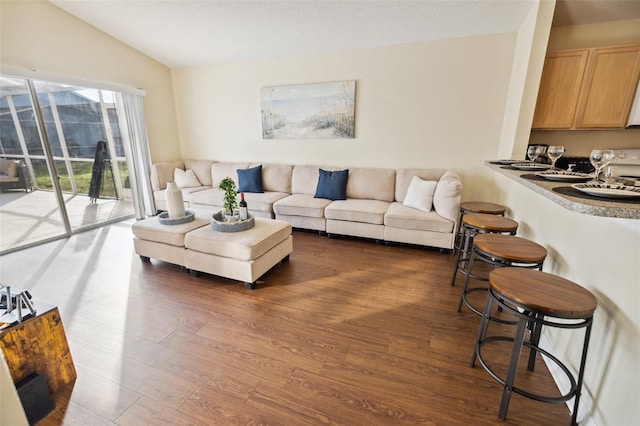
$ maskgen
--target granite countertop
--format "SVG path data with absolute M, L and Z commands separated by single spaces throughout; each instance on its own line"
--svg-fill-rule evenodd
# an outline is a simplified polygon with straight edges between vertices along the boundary
M 504 165 L 497 164 L 487 161 L 486 165 L 495 171 L 542 195 L 567 209 L 576 212 L 596 216 L 631 219 L 640 219 L 640 200 L 621 200 L 593 197 L 589 195 L 580 193 L 570 188 L 571 183 L 550 181 L 535 176 L 533 171 L 523 171 Z

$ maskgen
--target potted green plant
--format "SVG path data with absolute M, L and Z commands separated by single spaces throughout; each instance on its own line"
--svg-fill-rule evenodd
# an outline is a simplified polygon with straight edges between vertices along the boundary
M 237 207 L 237 191 L 235 183 L 230 177 L 226 177 L 219 182 L 219 187 L 224 193 L 224 213 L 228 221 L 232 221 L 236 213 L 235 211 Z

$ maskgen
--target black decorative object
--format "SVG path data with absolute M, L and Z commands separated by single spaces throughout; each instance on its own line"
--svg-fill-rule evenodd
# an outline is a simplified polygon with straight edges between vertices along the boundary
M 105 172 L 110 172 L 113 183 L 113 187 L 115 188 L 115 182 L 111 166 L 111 162 L 109 152 L 107 148 L 107 143 L 104 141 L 98 141 L 96 147 L 89 190 L 90 203 L 95 203 L 97 199 L 101 196 L 104 184 Z
M 47 383 L 44 377 L 34 372 L 23 379 L 16 383 L 16 388 L 27 418 L 30 425 L 34 425 L 54 409 L 54 404 L 51 398 Z

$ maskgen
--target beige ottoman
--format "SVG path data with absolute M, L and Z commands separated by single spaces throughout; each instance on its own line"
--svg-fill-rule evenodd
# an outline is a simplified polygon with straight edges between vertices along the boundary
M 282 221 L 255 217 L 255 226 L 248 230 L 237 232 L 219 232 L 214 230 L 209 226 L 199 228 L 188 232 L 185 236 L 184 243 L 186 248 L 184 266 L 191 270 L 192 275 L 197 276 L 199 272 L 203 272 L 245 282 L 245 288 L 254 289 L 256 280 L 270 269 L 282 261 L 287 261 L 293 248 L 292 241 L 292 228 L 289 223 Z
M 189 232 L 195 229 L 210 225 L 211 219 L 211 212 L 204 210 L 194 210 L 195 218 L 193 221 L 183 224 L 175 225 L 166 225 L 159 222 L 158 217 L 153 217 L 135 222 L 132 226 L 132 231 L 134 235 L 134 247 L 136 252 L 144 262 L 149 262 L 151 257 L 152 258 L 183 266 L 185 266 L 185 249 L 184 245 L 185 235 Z

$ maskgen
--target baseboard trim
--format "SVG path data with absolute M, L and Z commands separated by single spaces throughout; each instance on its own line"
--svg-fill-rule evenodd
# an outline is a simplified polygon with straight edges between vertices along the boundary
M 577 422 L 582 426 L 598 426 L 592 415 L 593 400 L 592 395 L 588 392 L 583 383 L 582 391 L 578 411 Z M 546 357 L 542 357 L 556 385 L 562 394 L 566 394 L 570 388 L 570 383 L 566 375 L 555 362 Z M 539 346 L 550 353 L 554 354 L 553 348 L 546 336 L 542 335 L 540 339 Z M 570 413 L 573 414 L 574 398 L 570 398 L 566 403 L 569 408 Z

